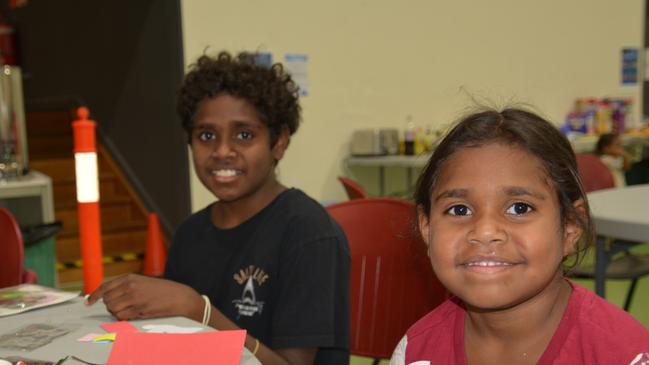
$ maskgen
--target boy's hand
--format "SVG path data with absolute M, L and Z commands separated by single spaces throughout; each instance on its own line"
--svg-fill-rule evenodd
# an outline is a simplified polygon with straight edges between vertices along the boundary
M 89 296 L 86 304 L 90 305 L 103 298 L 106 307 L 118 320 L 126 320 L 173 316 L 181 316 L 190 318 L 200 322 L 202 319 L 204 302 L 201 296 L 189 286 L 169 280 L 149 277 L 134 274 L 130 274 L 102 284 L 98 289 Z

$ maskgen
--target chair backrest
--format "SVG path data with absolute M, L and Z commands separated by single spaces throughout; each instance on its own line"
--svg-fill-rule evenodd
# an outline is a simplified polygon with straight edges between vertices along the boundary
M 368 198 L 369 194 L 365 190 L 358 182 L 352 179 L 347 177 L 339 176 L 338 179 L 342 184 L 350 200 Z
M 576 157 L 578 168 L 578 172 L 584 186 L 585 191 L 588 192 L 615 187 L 615 183 L 611 172 L 607 166 L 602 162 L 598 156 L 588 153 L 576 153 Z
M 21 232 L 18 224 L 11 213 L 4 208 L 0 208 L 0 288 L 12 286 L 20 284 L 23 278 L 23 270 L 24 250 Z
M 351 317 L 351 354 L 379 358 L 389 358 L 398 342 L 412 324 L 446 299 L 448 293 L 435 276 L 428 258 L 426 245 L 416 228 L 416 215 L 413 203 L 404 200 L 384 198 L 369 198 L 348 201 L 328 206 L 327 211 L 340 224 L 348 239 L 352 258 L 350 283 Z

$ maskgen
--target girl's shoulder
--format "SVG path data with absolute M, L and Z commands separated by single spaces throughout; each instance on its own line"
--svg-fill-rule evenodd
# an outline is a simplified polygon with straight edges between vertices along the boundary
M 575 314 L 572 319 L 564 319 L 570 322 L 568 330 L 559 352 L 559 358 L 565 360 L 570 359 L 574 360 L 575 354 L 581 354 L 586 357 L 581 359 L 582 363 L 591 363 L 606 364 L 611 363 L 630 364 L 636 355 L 649 352 L 649 331 L 639 322 L 628 313 L 585 288 L 573 283 L 573 292 L 575 308 Z
M 580 300 L 579 311 L 579 324 L 596 332 L 601 332 L 613 338 L 615 333 L 619 333 L 623 332 L 632 336 L 636 335 L 640 338 L 645 338 L 649 346 L 649 331 L 637 320 L 627 312 L 589 290 L 577 284 L 573 284 L 574 291 L 573 295 L 578 296 Z

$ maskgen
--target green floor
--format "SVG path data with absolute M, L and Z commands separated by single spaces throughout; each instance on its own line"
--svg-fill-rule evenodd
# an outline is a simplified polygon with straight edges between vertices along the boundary
M 645 327 L 649 329 L 649 276 L 639 280 L 630 309 L 630 314 L 642 323 Z M 607 299 L 622 308 L 629 284 L 629 281 L 607 281 L 606 288 Z M 373 360 L 368 358 L 352 356 L 350 365 L 371 365 Z M 591 280 L 574 280 L 579 284 L 594 291 L 594 282 Z M 645 244 L 633 250 L 634 252 L 643 253 L 649 253 L 649 245 Z M 382 360 L 379 365 L 389 365 L 389 360 Z

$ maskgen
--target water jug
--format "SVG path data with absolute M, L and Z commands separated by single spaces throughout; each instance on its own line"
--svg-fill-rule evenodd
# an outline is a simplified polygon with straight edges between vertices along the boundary
M 28 156 L 26 130 L 23 98 L 21 72 L 18 66 L 0 65 L 0 180 L 4 180 L 18 177 L 24 174 L 28 169 Z

